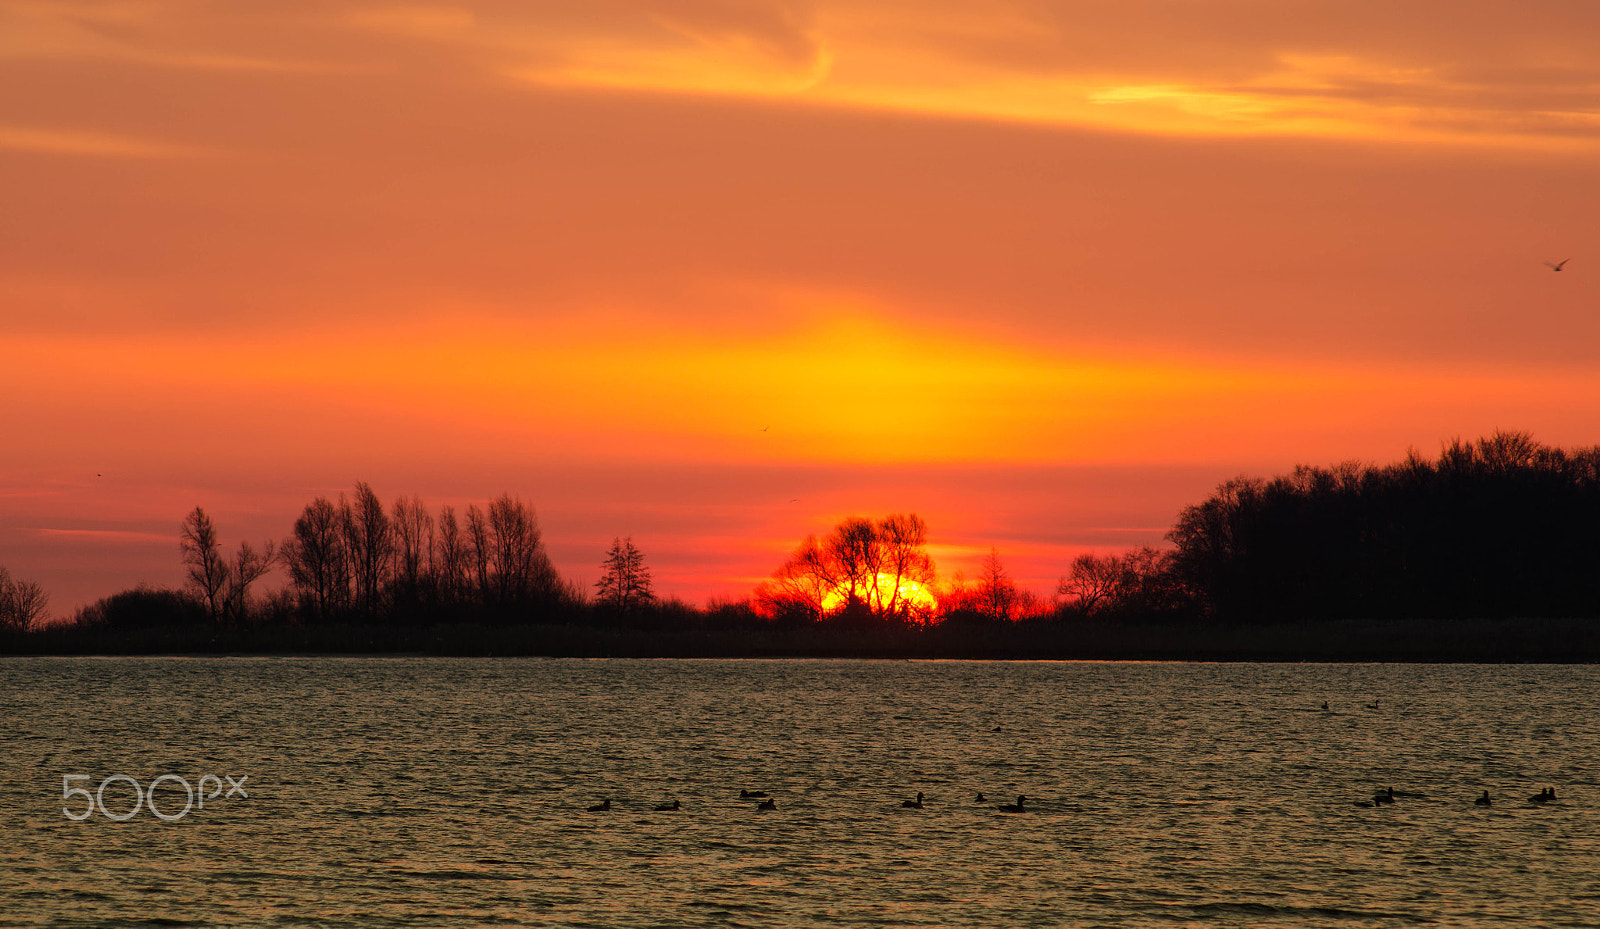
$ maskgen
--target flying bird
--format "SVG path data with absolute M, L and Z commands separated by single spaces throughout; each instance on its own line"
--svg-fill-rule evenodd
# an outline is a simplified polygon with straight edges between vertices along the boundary
M 1561 271 L 1564 265 L 1570 261 L 1570 259 L 1564 259 L 1556 264 L 1548 261 L 1544 262 L 1546 266 L 1557 272 Z

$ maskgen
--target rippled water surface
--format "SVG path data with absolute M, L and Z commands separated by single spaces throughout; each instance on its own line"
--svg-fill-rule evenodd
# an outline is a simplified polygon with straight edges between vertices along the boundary
M 0 659 L 0 857 L 0 925 L 11 926 L 1179 926 L 1600 926 L 1598 670 L 1590 667 L 1370 666 L 951 662 L 346 659 Z M 159 775 L 243 777 L 247 797 L 218 797 L 170 823 L 141 810 L 127 821 L 67 819 L 87 804 L 62 798 L 64 774 L 93 791 L 117 773 L 147 785 Z M 127 781 L 111 781 L 102 795 L 107 812 L 124 816 L 136 799 Z M 186 795 L 175 777 L 155 791 L 162 812 L 181 812 Z M 766 791 L 778 808 L 762 813 L 739 790 Z M 1357 805 L 1393 785 L 1394 805 Z M 1022 793 L 1028 798 L 1020 816 L 997 809 Z M 922 810 L 900 806 L 919 791 L 927 796 Z M 670 798 L 682 802 L 676 813 L 651 810 Z M 1553 785 L 1554 804 L 1527 799 Z M 1487 788 L 1492 807 L 1471 802 Z M 610 813 L 585 811 L 609 798 Z

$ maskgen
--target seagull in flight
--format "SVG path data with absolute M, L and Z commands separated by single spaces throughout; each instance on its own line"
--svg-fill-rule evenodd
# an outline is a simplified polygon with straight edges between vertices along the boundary
M 1570 257 L 1569 259 L 1564 259 L 1558 263 L 1553 263 L 1548 261 L 1544 262 L 1546 266 L 1557 272 L 1561 271 L 1564 265 L 1570 261 Z

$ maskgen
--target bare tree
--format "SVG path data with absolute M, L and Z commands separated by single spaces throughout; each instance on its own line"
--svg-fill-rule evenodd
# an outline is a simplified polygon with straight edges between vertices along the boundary
M 836 578 L 838 587 L 845 597 L 845 608 L 850 609 L 860 603 L 878 613 L 878 576 L 881 566 L 882 550 L 876 526 L 869 520 L 858 517 L 850 517 L 839 523 L 824 541 L 822 550 L 831 575 Z
M 1074 560 L 1071 574 L 1061 579 L 1057 589 L 1058 595 L 1069 598 L 1067 605 L 1085 616 L 1149 613 L 1174 609 L 1183 596 L 1172 571 L 1173 553 L 1142 546 L 1123 553 L 1103 556 L 1084 554 Z
M 601 605 L 625 613 L 652 602 L 654 597 L 650 572 L 643 562 L 644 557 L 629 538 L 615 540 L 602 566 L 606 571 L 597 583 L 598 601 Z
M 555 595 L 560 582 L 542 544 L 542 538 L 534 512 L 519 499 L 508 494 L 503 494 L 489 504 L 489 528 L 492 545 L 492 564 L 499 600 L 503 603 L 523 603 L 535 598 Z
M 826 560 L 822 557 L 817 539 L 814 535 L 809 535 L 774 573 L 772 578 L 757 586 L 753 600 L 767 616 L 801 616 L 818 620 L 823 615 L 825 602 L 835 587 L 835 582 L 828 570 Z
M 837 610 L 851 613 L 862 611 L 877 617 L 911 618 L 915 614 L 928 612 L 925 604 L 911 602 L 904 592 L 913 584 L 924 588 L 934 581 L 934 565 L 925 550 L 927 528 L 920 518 L 913 514 L 889 516 L 877 523 L 859 516 L 842 520 L 823 540 L 810 535 L 756 593 L 757 600 L 769 614 L 803 612 L 815 616 Z
M 460 602 L 466 587 L 468 574 L 468 541 L 463 538 L 453 507 L 443 506 L 438 519 L 438 534 L 436 540 L 437 568 L 436 574 L 440 598 L 448 605 Z
M 48 596 L 37 582 L 14 580 L 4 567 L 0 567 L 0 632 L 24 633 L 30 631 L 43 621 L 47 613 Z
M 180 537 L 180 545 L 186 570 L 185 585 L 205 606 L 213 623 L 221 623 L 226 611 L 231 567 L 221 552 L 215 527 L 208 515 L 198 505 L 183 521 Z
M 393 574 L 396 585 L 408 599 L 416 600 L 425 578 L 433 573 L 434 521 L 419 496 L 413 495 L 409 498 L 401 496 L 392 504 L 390 521 L 393 531 Z
M 378 497 L 364 481 L 355 485 L 355 498 L 347 507 L 344 522 L 347 546 L 352 560 L 357 608 L 370 616 L 377 612 L 388 579 L 394 545 L 390 522 Z
M 468 505 L 466 526 L 467 548 L 472 576 L 479 602 L 486 603 L 491 600 L 492 591 L 490 586 L 491 566 L 494 559 L 494 547 L 491 541 L 488 522 L 483 513 L 476 505 Z
M 228 615 L 235 622 L 242 622 L 248 614 L 250 606 L 249 588 L 270 570 L 279 558 L 279 554 L 272 542 L 268 540 L 259 551 L 247 542 L 242 542 L 230 567 L 228 592 L 226 602 Z
M 1116 601 L 1123 579 L 1124 567 L 1121 559 L 1114 555 L 1101 557 L 1086 553 L 1078 556 L 1072 563 L 1070 576 L 1061 577 L 1057 589 L 1057 595 L 1068 598 L 1068 605 L 1086 616 L 1094 615 Z
M 282 555 L 302 604 L 307 605 L 318 615 L 327 615 L 347 606 L 351 586 L 349 553 L 345 543 L 343 508 L 324 497 L 319 497 L 306 507 L 295 523 L 293 534 L 282 546 Z
M 991 552 L 984 560 L 980 568 L 977 591 L 979 610 L 993 621 L 1009 621 L 1016 617 L 1018 602 L 1018 592 L 1014 581 L 1006 572 L 996 549 L 991 548 Z
M 879 600 L 877 606 L 880 612 L 889 615 L 904 615 L 915 608 L 915 604 L 908 602 L 903 592 L 906 586 L 913 583 L 925 588 L 933 583 L 935 576 L 933 560 L 925 551 L 926 539 L 926 523 L 917 514 L 893 514 L 878 523 L 877 532 L 880 543 L 880 573 L 887 582 L 875 584 L 874 588 Z M 889 595 L 883 596 L 886 588 Z

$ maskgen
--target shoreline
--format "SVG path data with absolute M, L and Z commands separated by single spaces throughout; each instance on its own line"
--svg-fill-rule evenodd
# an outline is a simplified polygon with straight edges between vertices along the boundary
M 1359 663 L 1364 662 L 1510 664 L 1525 663 L 1583 664 L 1600 662 L 1600 621 L 1585 619 L 1520 619 L 1516 620 L 1331 621 L 1258 625 L 1220 624 L 1157 625 L 1093 623 L 1037 623 L 865 629 L 826 626 L 663 630 L 571 625 L 377 627 L 361 625 L 275 626 L 213 630 L 173 627 L 113 631 L 58 627 L 0 640 L 0 656 L 155 657 L 470 657 L 1042 660 Z

